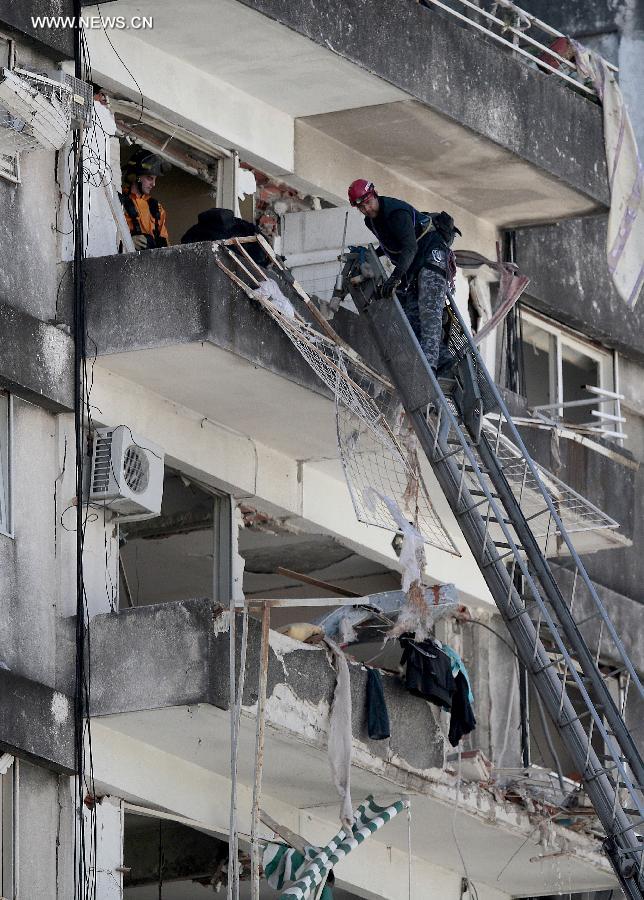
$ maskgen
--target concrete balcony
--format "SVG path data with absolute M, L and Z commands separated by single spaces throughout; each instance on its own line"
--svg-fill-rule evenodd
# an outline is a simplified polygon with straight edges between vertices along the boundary
M 362 171 L 378 182 L 384 193 L 402 192 L 421 205 L 443 203 L 465 222 L 466 214 L 496 225 L 544 221 L 589 212 L 608 203 L 600 107 L 568 88 L 562 80 L 533 69 L 451 17 L 409 0 L 394 5 L 378 0 L 367 9 L 358 1 L 333 0 L 325 5 L 262 0 L 191 0 L 181 5 L 144 0 L 114 0 L 110 15 L 151 15 L 154 29 L 114 32 L 113 41 L 122 58 L 131 60 L 148 109 L 224 146 L 236 148 L 244 159 L 271 174 L 282 176 L 301 189 L 335 203 L 346 202 L 346 184 Z M 94 74 L 116 94 L 136 101 L 139 96 L 100 29 L 88 32 Z M 169 76 L 161 83 L 155 74 L 161 69 Z
M 0 736 L 0 752 L 11 753 L 62 774 L 71 775 L 75 770 L 74 751 L 73 685 L 70 680 L 68 694 L 63 693 L 49 686 L 3 669 L 0 673 L 0 720 L 2 724 L 2 732 Z
M 98 790 L 117 793 L 133 803 L 161 809 L 213 834 L 227 835 L 230 758 L 227 618 L 221 607 L 209 601 L 197 600 L 146 607 L 95 618 L 92 625 L 93 727 L 94 771 Z M 552 838 L 565 852 L 553 858 L 539 847 L 540 836 L 530 813 L 515 803 L 496 800 L 492 791 L 473 782 L 457 784 L 457 776 L 444 769 L 444 745 L 437 713 L 425 702 L 406 693 L 396 676 L 383 676 L 393 736 L 387 741 L 369 741 L 365 723 L 366 671 L 358 664 L 350 666 L 354 749 L 352 788 L 355 803 L 369 792 L 389 801 L 403 794 L 412 795 L 413 860 L 416 883 L 439 885 L 446 892 L 458 885 L 461 869 L 449 819 L 466 849 L 469 874 L 486 900 L 553 892 L 563 882 L 581 890 L 612 886 L 613 879 L 596 841 L 553 824 Z M 271 631 L 268 676 L 267 725 L 262 805 L 269 813 L 313 842 L 324 843 L 337 829 L 338 802 L 331 781 L 326 754 L 329 709 L 336 677 L 323 649 L 307 646 Z M 402 816 L 348 858 L 336 872 L 340 886 L 370 897 L 377 882 L 379 898 L 398 899 L 407 859 L 407 825 Z M 260 627 L 251 620 L 239 750 L 239 828 L 247 834 L 252 786 Z M 498 878 L 500 868 L 517 851 L 516 857 Z
M 630 309 L 614 290 L 606 261 L 607 218 L 604 214 L 560 222 L 553 225 L 517 229 L 517 263 L 531 278 L 528 304 L 610 348 L 614 348 L 640 364 L 644 363 L 644 310 L 641 303 Z

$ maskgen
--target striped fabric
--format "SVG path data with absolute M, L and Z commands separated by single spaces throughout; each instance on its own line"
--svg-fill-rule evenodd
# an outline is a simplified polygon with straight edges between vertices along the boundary
M 262 862 L 264 875 L 270 887 L 276 890 L 282 890 L 287 883 L 295 881 L 299 875 L 303 874 L 311 860 L 315 858 L 319 852 L 319 847 L 306 847 L 306 856 L 296 849 L 290 848 L 282 843 L 268 843 L 265 848 Z
M 305 867 L 303 873 L 298 870 L 296 883 L 281 893 L 278 900 L 306 900 L 311 897 L 313 891 L 322 881 L 329 870 L 335 866 L 347 855 L 394 817 L 409 806 L 408 801 L 401 800 L 388 807 L 379 807 L 374 800 L 370 795 L 356 810 L 351 832 L 340 830 L 325 847 L 316 852 L 315 856 Z

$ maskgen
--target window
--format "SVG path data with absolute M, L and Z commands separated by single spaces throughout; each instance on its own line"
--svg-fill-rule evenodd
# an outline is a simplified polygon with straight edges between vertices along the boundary
M 4 900 L 14 900 L 14 868 L 15 864 L 14 855 L 14 801 L 15 779 L 14 758 L 9 754 L 2 754 L 0 758 L 0 897 Z
M 0 391 L 0 533 L 11 534 L 11 496 L 10 492 L 11 464 L 11 398 L 6 391 Z
M 522 338 L 526 395 L 530 407 L 551 407 L 542 411 L 549 416 L 561 419 L 567 423 L 579 426 L 587 423 L 599 427 L 602 423 L 602 418 L 593 415 L 593 409 L 611 415 L 615 415 L 614 402 L 590 403 L 583 405 L 579 401 L 593 401 L 593 393 L 586 389 L 592 387 L 608 392 L 614 391 L 614 356 L 611 352 L 585 340 L 579 335 L 543 317 L 522 310 Z
M 181 473 L 168 468 L 165 474 L 161 514 L 151 519 L 120 523 L 120 572 L 119 595 L 121 608 L 200 598 L 209 598 L 219 602 L 229 602 L 231 586 L 230 562 L 231 552 L 231 511 L 230 498 L 193 481 Z
M 0 175 L 6 179 L 15 183 L 20 183 L 20 174 L 19 157 L 17 153 L 11 154 L 0 153 Z

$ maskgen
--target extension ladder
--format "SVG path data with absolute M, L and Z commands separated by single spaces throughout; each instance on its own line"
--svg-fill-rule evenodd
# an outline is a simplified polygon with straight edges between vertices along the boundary
M 605 832 L 604 849 L 628 899 L 644 900 L 644 839 L 640 835 L 644 821 L 644 765 L 623 717 L 629 690 L 644 696 L 640 680 L 562 522 L 563 514 L 557 497 L 547 489 L 454 303 L 448 304 L 452 321 L 450 348 L 457 358 L 455 395 L 445 393 L 427 362 L 397 299 L 375 299 L 375 280 L 360 276 L 360 259 L 345 255 L 344 282 L 369 329 L 420 443 L 445 494 L 515 644 L 520 659 L 528 672 L 579 774 Z M 547 560 L 549 541 L 555 541 L 570 554 L 570 585 L 560 585 Z M 625 688 L 619 709 L 605 680 L 616 673 L 623 673 Z M 579 630 L 592 622 L 598 633 L 592 650 Z M 546 534 L 537 537 L 530 522 L 547 520 Z M 575 615 L 582 591 L 586 608 L 580 621 Z M 600 663 L 600 656 L 614 661 L 608 673 Z M 568 689 L 574 686 L 577 709 Z

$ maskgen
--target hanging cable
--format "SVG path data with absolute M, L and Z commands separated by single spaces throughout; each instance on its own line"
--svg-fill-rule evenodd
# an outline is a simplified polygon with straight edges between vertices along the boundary
M 78 900 L 93 900 L 96 896 L 96 850 L 97 840 L 90 721 L 90 638 L 83 563 L 85 532 L 87 524 L 83 502 L 85 443 L 84 417 L 87 400 L 86 335 L 84 286 L 83 279 L 84 242 L 83 135 L 82 127 L 75 131 L 72 147 L 74 173 L 71 208 L 74 239 L 73 277 L 74 291 L 73 319 L 74 329 L 74 410 L 76 521 L 76 642 L 74 698 L 74 739 L 76 782 L 75 802 L 78 819 L 74 834 L 74 897 Z M 81 0 L 74 0 L 74 48 L 75 76 L 82 81 L 86 75 L 87 57 L 81 18 Z M 89 815 L 89 828 L 85 823 Z

